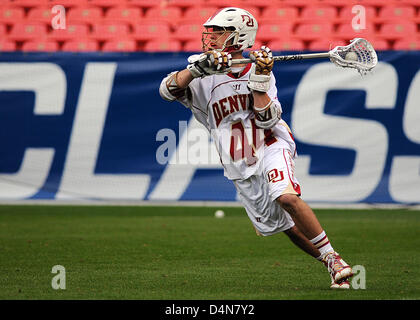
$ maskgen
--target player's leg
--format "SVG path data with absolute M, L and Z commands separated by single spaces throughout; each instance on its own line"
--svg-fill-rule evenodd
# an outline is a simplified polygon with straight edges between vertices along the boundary
M 268 195 L 268 185 L 261 176 L 253 176 L 244 180 L 235 180 L 234 184 L 238 192 L 238 195 L 253 225 L 257 235 L 264 236 L 275 234 L 283 231 L 290 239 L 293 243 L 305 252 L 317 259 L 321 255 L 319 250 L 315 246 L 298 228 L 291 217 L 276 201 L 272 201 Z
M 287 193 L 278 197 L 276 200 L 280 205 L 284 209 L 288 212 L 299 229 L 315 246 L 320 252 L 319 260 L 322 260 L 327 253 L 334 252 L 334 250 L 326 234 L 312 209 L 296 194 Z
M 276 200 L 292 217 L 295 223 L 298 227 L 308 239 L 312 239 L 321 234 L 323 230 L 317 218 L 311 208 L 299 197 L 295 194 L 284 194 L 279 197 Z
M 320 255 L 320 251 L 315 247 L 313 243 L 309 241 L 305 235 L 299 230 L 297 226 L 293 226 L 293 227 L 283 232 L 289 237 L 292 242 L 302 250 L 313 257 L 317 259 Z M 346 278 L 337 282 L 333 280 L 333 276 L 330 272 L 331 280 L 331 288 L 338 289 L 338 288 L 343 289 L 348 289 L 350 286 L 348 279 Z
M 311 241 L 320 252 L 320 256 L 317 257 L 320 261 L 325 253 L 334 251 L 328 240 L 323 236 L 324 232 L 317 218 L 311 208 L 299 197 L 301 192 L 299 183 L 294 175 L 294 162 L 292 154 L 288 150 L 274 147 L 265 148 L 264 157 L 264 175 L 268 184 L 269 194 L 272 200 L 277 202 L 291 217 L 297 227 L 307 239 Z
M 289 213 L 298 228 L 319 253 L 319 256 L 315 257 L 327 267 L 331 277 L 331 288 L 349 288 L 348 278 L 353 275 L 351 267 L 347 264 L 333 248 L 325 232 L 322 228 L 315 214 L 307 204 L 295 194 L 283 194 L 276 201 Z M 310 253 L 305 250 L 301 247 L 305 252 Z
M 319 258 L 320 254 L 319 250 L 314 246 L 312 242 L 310 242 L 296 226 L 289 229 L 284 231 L 284 232 L 290 239 L 295 245 L 308 254 L 315 258 Z M 341 279 L 337 281 L 334 280 L 334 275 L 330 271 L 331 283 L 330 287 L 334 289 L 349 289 L 350 285 L 347 277 Z
M 299 229 L 296 225 L 284 231 L 284 232 L 290 239 L 295 245 L 308 254 L 315 258 L 317 258 L 320 256 L 320 252 L 307 238 Z
M 264 154 L 264 174 L 268 182 L 270 196 L 285 212 L 285 214 L 290 216 L 297 228 L 304 236 L 319 252 L 319 256 L 314 257 L 324 263 L 330 273 L 332 280 L 336 283 L 340 281 L 345 280 L 352 275 L 352 270 L 341 258 L 334 250 L 326 234 L 313 211 L 300 197 L 300 187 L 299 183 L 294 175 L 294 161 L 291 153 L 284 149 L 267 148 Z

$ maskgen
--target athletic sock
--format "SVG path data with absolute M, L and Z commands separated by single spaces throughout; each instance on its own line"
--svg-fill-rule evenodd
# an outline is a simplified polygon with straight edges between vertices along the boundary
M 324 230 L 322 233 L 317 236 L 311 240 L 310 240 L 320 252 L 321 254 L 317 259 L 321 261 L 327 253 L 332 252 L 334 252 L 334 250 L 330 243 L 330 242 Z

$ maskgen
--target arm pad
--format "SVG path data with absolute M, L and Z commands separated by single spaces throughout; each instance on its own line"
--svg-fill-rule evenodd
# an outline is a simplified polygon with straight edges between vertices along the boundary
M 176 75 L 179 71 L 171 72 L 168 76 L 163 79 L 160 85 L 159 90 L 160 96 L 164 99 L 168 101 L 172 101 L 183 98 L 184 97 L 186 92 L 186 88 L 179 88 L 176 82 Z
M 264 108 L 258 109 L 254 107 L 255 117 L 255 122 L 258 127 L 262 129 L 269 129 L 275 126 L 281 118 L 281 110 L 277 104 L 272 101 L 270 101 Z

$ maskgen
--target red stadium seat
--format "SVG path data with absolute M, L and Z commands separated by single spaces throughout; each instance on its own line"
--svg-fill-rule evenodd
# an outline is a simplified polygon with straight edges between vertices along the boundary
M 102 8 L 121 6 L 125 6 L 126 4 L 126 0 L 88 0 L 89 5 L 97 7 L 104 7 Z
M 275 6 L 277 7 L 278 5 L 282 6 L 283 5 L 283 1 L 281 0 L 257 0 L 259 1 L 251 0 L 242 0 L 243 6 L 245 7 L 248 5 L 257 7 L 263 9 L 274 5 Z
M 194 7 L 204 6 L 206 5 L 206 1 L 204 0 L 173 0 L 167 2 L 167 6 L 180 7 L 178 8 L 187 9 Z
M 397 6 L 393 5 L 395 6 L 384 6 L 380 9 L 377 20 L 383 22 L 389 22 L 397 20 L 398 21 L 409 21 L 415 18 L 416 12 L 414 6 Z
M 190 21 L 196 21 L 201 23 L 202 24 L 207 21 L 207 19 L 217 12 L 218 11 L 217 7 L 210 7 L 206 6 L 208 7 L 194 7 L 188 8 L 185 12 L 183 16 L 183 20 Z
M 67 17 L 66 16 L 67 23 L 79 24 L 81 23 L 88 24 L 92 25 L 102 21 L 103 17 L 102 11 L 100 8 L 96 7 L 75 7 L 68 10 Z
M 300 22 L 311 23 L 311 22 L 315 23 L 319 21 L 335 21 L 338 16 L 336 8 L 332 7 L 320 6 L 311 6 L 303 8 L 300 17 Z
M 2 38 L 6 36 L 7 30 L 6 25 L 0 24 L 0 37 Z
M 328 51 L 338 46 L 344 46 L 349 44 L 348 42 L 340 40 L 330 39 L 320 39 L 312 41 L 311 41 L 308 47 L 309 50 L 314 51 Z
M 31 9 L 30 9 L 27 15 L 27 20 L 31 22 L 38 22 L 48 24 L 50 25 L 54 16 L 56 16 L 56 14 L 52 13 L 52 8 L 50 7 L 35 7 Z
M 56 5 L 61 5 L 65 7 L 66 9 L 69 8 L 83 6 L 84 8 L 87 4 L 88 3 L 87 0 L 49 0 L 48 5 L 51 8 Z
M 223 2 L 217 1 L 207 1 L 206 0 L 205 5 L 201 6 L 201 8 L 213 8 L 215 9 L 205 14 L 201 14 L 202 17 L 203 15 L 204 21 L 205 21 L 213 15 L 215 14 L 221 9 L 225 7 L 238 7 L 243 9 L 247 11 L 252 14 L 257 21 L 260 17 L 260 12 L 259 8 L 255 5 L 257 2 L 245 4 L 241 1 L 232 2 L 223 0 Z M 196 6 L 189 9 L 195 8 L 200 9 L 200 6 Z M 225 5 L 220 5 L 222 4 L 219 4 L 224 2 L 228 3 Z
M 288 23 L 284 23 L 280 24 L 281 23 L 277 24 L 264 24 L 260 25 L 258 31 L 257 36 L 259 40 L 264 41 L 269 41 L 277 39 L 285 38 L 290 37 L 292 33 L 292 29 L 293 25 Z
M 93 27 L 93 31 L 90 36 L 94 39 L 99 40 L 111 40 L 119 38 L 120 39 L 125 39 L 129 36 L 130 32 L 129 26 L 127 24 L 123 24 L 119 23 L 120 24 L 108 23 L 105 23 L 101 24 L 95 24 Z
M 22 24 L 17 24 L 13 26 L 9 34 L 8 38 L 18 41 L 33 40 L 31 39 L 43 37 L 47 35 L 47 29 L 46 25 L 38 23 L 20 23 Z
M 259 24 L 268 23 L 273 24 L 278 23 L 282 23 L 286 22 L 288 23 L 292 23 L 298 19 L 299 13 L 298 9 L 295 7 L 286 7 L 270 6 L 263 9 L 262 13 L 258 22 Z
M 419 7 L 420 5 L 418 0 L 399 0 L 398 3 L 402 5 L 411 5 Z
M 357 9 L 355 13 L 353 13 L 353 7 L 355 6 L 346 6 L 341 9 L 338 17 L 337 22 L 342 23 L 351 23 L 355 17 L 355 16 L 360 14 L 358 10 Z M 371 23 L 375 22 L 377 17 L 375 8 L 371 6 L 364 6 L 365 10 L 365 18 L 366 18 L 365 22 L 367 23 Z
M 391 40 L 395 39 L 412 38 L 416 36 L 417 29 L 417 25 L 413 22 L 398 22 L 396 23 L 386 23 L 381 25 L 380 31 L 378 35 L 382 38 Z
M 371 38 L 366 39 L 370 42 L 375 49 L 375 50 L 379 51 L 383 50 L 387 50 L 391 49 L 390 45 L 389 45 L 388 41 L 382 39 L 372 38 Z
M 4 40 L 0 40 L 0 52 L 5 52 L 16 51 L 17 47 L 15 42 Z
M 357 0 L 357 3 L 355 4 L 377 7 L 381 7 L 384 5 L 384 1 L 386 3 L 389 3 L 393 1 L 391 0 L 385 0 L 387 1 L 381 0 Z M 400 1 L 398 0 L 397 0 L 395 1 Z
M 129 39 L 127 40 L 114 40 L 106 41 L 102 47 L 102 51 L 123 52 L 133 52 L 137 50 L 137 44 L 135 40 L 131 40 Z
M 285 39 L 283 40 L 279 40 L 271 41 L 268 43 L 268 47 L 273 51 L 301 51 L 305 49 L 305 46 L 303 41 L 295 39 Z
M 115 8 L 110 8 L 106 13 L 104 18 L 104 22 L 120 23 L 120 22 L 132 24 L 138 23 L 142 16 L 142 11 L 140 8 L 136 7 L 113 7 Z
M 416 39 L 407 39 L 409 40 L 401 39 L 403 40 L 398 40 L 394 42 L 393 49 L 396 50 L 420 50 L 420 40 Z
M 294 35 L 298 38 L 304 40 L 312 40 L 321 38 L 328 37 L 332 34 L 333 30 L 333 28 L 332 24 L 328 23 L 310 23 L 308 24 L 302 24 L 298 25 L 295 31 Z
M 127 0 L 127 6 L 134 6 L 142 8 L 162 7 L 166 7 L 168 2 L 164 2 L 161 0 Z
M 64 41 L 79 38 L 84 38 L 88 37 L 89 33 L 89 29 L 87 25 L 81 24 L 68 24 L 65 29 L 54 29 L 50 32 L 49 37 L 52 39 L 59 41 Z
M 31 40 L 23 43 L 22 47 L 22 51 L 35 51 L 48 52 L 52 52 L 59 51 L 59 46 L 57 42 L 49 40 Z
M 146 43 L 143 49 L 144 51 L 149 52 L 161 52 L 176 51 L 180 51 L 182 48 L 181 43 L 178 41 L 166 39 L 161 39 L 159 40 L 153 40 Z
M 196 52 L 202 52 L 202 42 L 199 40 L 193 40 L 185 42 L 185 43 L 183 47 L 183 51 Z
M 133 25 L 134 31 L 132 35 L 133 38 L 141 41 L 158 39 L 160 37 L 168 37 L 170 33 L 170 27 L 168 23 L 164 22 L 141 22 Z
M 200 24 L 196 23 L 197 24 L 184 24 L 180 25 L 172 35 L 173 38 L 182 41 L 194 40 L 201 39 L 203 28 L 204 27 Z
M 205 1 L 206 5 L 220 7 L 218 8 L 233 7 L 237 7 L 242 8 L 242 2 L 239 0 L 207 0 Z
M 314 2 L 317 3 L 318 1 L 318 4 L 327 5 L 332 6 L 337 8 L 341 8 L 346 6 L 349 5 L 349 1 L 351 3 L 358 4 L 357 1 L 341 0 L 319 0 Z
M 84 52 L 88 51 L 90 52 L 95 51 L 99 51 L 99 47 L 98 42 L 90 39 L 84 39 L 86 40 L 80 39 L 76 39 L 68 41 L 67 41 L 63 43 L 62 50 L 65 51 Z
M 349 40 L 359 37 L 364 38 L 371 37 L 375 35 L 375 27 L 373 23 L 367 24 L 365 27 L 365 29 L 361 29 L 353 28 L 351 24 L 347 23 L 343 23 L 338 26 L 335 35 L 338 38 Z
M 13 2 L 13 6 L 16 6 L 29 8 L 41 6 L 47 6 L 49 1 L 50 0 L 14 0 Z
M 307 6 L 319 4 L 319 1 L 317 0 L 282 0 L 281 3 L 285 6 L 290 6 L 303 7 L 307 7 Z
M 11 25 L 11 24 L 20 23 L 24 21 L 25 17 L 25 13 L 23 8 L 14 7 L 10 7 L 4 6 L 5 7 L 0 7 L 0 23 L 5 23 Z
M 149 9 L 148 9 L 145 14 L 145 19 L 156 22 L 159 21 L 165 21 L 169 23 L 174 26 L 179 22 L 182 17 L 182 12 L 180 8 L 174 7 L 170 7 L 162 8 L 158 7 L 154 7 Z

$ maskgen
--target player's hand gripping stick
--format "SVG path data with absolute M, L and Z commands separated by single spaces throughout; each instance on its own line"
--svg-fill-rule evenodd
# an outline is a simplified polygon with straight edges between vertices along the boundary
M 188 64 L 187 68 L 191 73 L 194 78 L 202 77 L 214 74 L 226 74 L 230 72 L 230 67 L 232 64 L 232 57 L 230 53 L 215 51 L 217 50 L 213 50 L 200 54 L 193 55 L 188 58 Z

